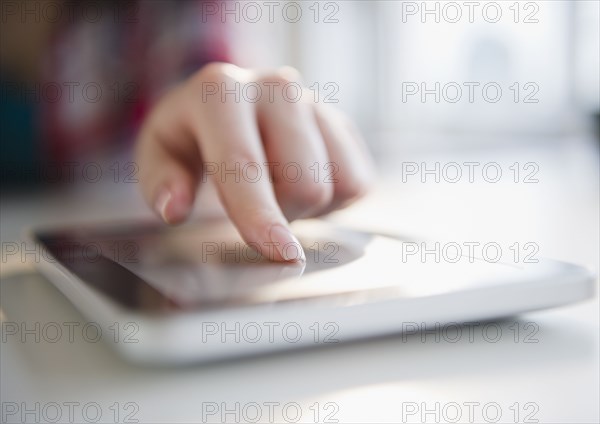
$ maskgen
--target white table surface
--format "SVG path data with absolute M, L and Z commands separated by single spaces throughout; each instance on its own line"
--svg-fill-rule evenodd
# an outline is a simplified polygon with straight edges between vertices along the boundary
M 59 404 L 63 422 L 68 420 L 69 402 L 73 402 L 74 421 L 92 421 L 96 406 L 103 413 L 100 422 L 123 422 L 128 411 L 139 422 L 220 422 L 220 414 L 205 418 L 201 413 L 212 405 L 235 410 L 237 401 L 242 415 L 226 415 L 229 422 L 240 422 L 258 403 L 264 422 L 269 422 L 269 405 L 273 404 L 274 422 L 292 422 L 295 404 L 299 404 L 302 422 L 324 421 L 329 411 L 337 422 L 440 422 L 452 421 L 457 410 L 463 413 L 458 422 L 494 422 L 496 410 L 502 414 L 498 422 L 524 422 L 527 415 L 541 423 L 599 423 L 599 306 L 598 299 L 558 309 L 525 314 L 500 323 L 504 335 L 493 344 L 476 331 L 474 340 L 462 336 L 457 343 L 416 336 L 399 336 L 225 362 L 178 368 L 145 368 L 126 363 L 103 343 L 84 342 L 80 336 L 72 344 L 63 336 L 58 343 L 23 341 L 7 336 L 0 346 L 1 395 L 3 414 L 14 406 L 36 410 L 36 401 L 40 412 L 27 415 L 29 423 L 54 417 L 53 401 Z M 457 184 L 401 182 L 396 167 L 382 162 L 383 177 L 374 194 L 357 206 L 334 215 L 332 219 L 354 226 L 445 241 L 494 241 L 507 246 L 514 241 L 538 243 L 541 255 L 598 268 L 599 240 L 598 148 L 594 143 L 574 139 L 491 150 L 432 155 L 404 152 L 403 161 L 495 161 L 507 166 L 515 162 L 536 161 L 540 167 L 538 184 L 490 183 Z M 2 244 L 15 241 L 24 227 L 49 223 L 67 223 L 149 216 L 133 184 L 122 187 L 84 184 L 58 193 L 3 197 L 1 211 Z M 2 262 L 1 309 L 3 323 L 86 323 L 70 303 L 29 265 L 14 261 Z M 539 329 L 532 343 L 526 343 L 523 332 L 514 340 L 515 324 L 522 329 L 530 323 Z M 19 415 L 1 417 L 8 422 L 20 422 Z M 406 415 L 415 407 L 416 415 Z

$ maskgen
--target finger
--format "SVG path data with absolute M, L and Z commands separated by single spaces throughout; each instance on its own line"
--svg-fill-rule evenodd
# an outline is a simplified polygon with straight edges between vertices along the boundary
M 181 120 L 180 110 L 175 106 L 180 93 L 174 92 L 172 96 L 164 100 L 151 115 L 140 132 L 136 145 L 136 162 L 139 168 L 141 191 L 146 201 L 163 221 L 170 224 L 175 224 L 184 221 L 192 209 L 199 178 L 202 168 L 202 162 L 197 145 L 193 137 Z
M 339 111 L 329 105 L 323 104 L 314 104 L 314 110 L 317 123 L 323 137 L 330 161 L 326 169 L 321 169 L 324 179 L 333 184 L 333 199 L 329 206 L 323 213 L 327 213 L 339 208 L 345 207 L 364 195 L 369 189 L 373 183 L 375 174 L 374 165 L 365 143 L 354 124 Z
M 298 241 L 291 232 L 287 222 L 276 200 L 271 183 L 267 177 L 268 173 L 267 161 L 263 148 L 256 120 L 256 112 L 254 106 L 250 103 L 230 97 L 222 100 L 220 96 L 211 96 L 202 101 L 195 96 L 196 106 L 192 109 L 201 111 L 198 116 L 191 115 L 187 118 L 194 121 L 195 132 L 206 167 L 215 167 L 220 172 L 213 174 L 219 195 L 227 213 L 245 241 L 271 260 L 284 261 L 304 260 L 304 253 Z M 236 82 L 244 81 L 251 76 L 245 71 L 232 65 L 220 64 L 206 66 L 191 83 L 195 90 L 199 90 L 202 84 L 208 82 L 215 83 L 224 88 L 235 89 Z M 251 168 L 263 177 L 252 180 L 242 177 L 241 170 Z
M 333 186 L 318 178 L 316 172 L 328 162 L 327 152 L 310 103 L 299 100 L 301 87 L 297 73 L 289 68 L 284 68 L 280 72 L 260 78 L 259 84 L 274 87 L 271 96 L 263 95 L 257 105 L 258 121 L 267 157 L 271 166 L 276 197 L 286 217 L 290 220 L 314 216 L 329 205 L 333 198 Z M 291 87 L 290 94 L 284 92 L 282 87 Z

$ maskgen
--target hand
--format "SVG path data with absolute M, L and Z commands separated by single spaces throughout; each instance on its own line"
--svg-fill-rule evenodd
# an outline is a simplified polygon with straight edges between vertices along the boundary
M 299 243 L 289 229 L 288 222 L 300 218 L 315 217 L 345 206 L 365 193 L 372 180 L 373 170 L 370 158 L 358 133 L 350 121 L 335 109 L 313 101 L 313 92 L 303 87 L 302 100 L 294 102 L 300 82 L 299 74 L 292 67 L 270 72 L 254 72 L 229 64 L 211 63 L 169 92 L 157 105 L 142 127 L 136 144 L 136 158 L 140 171 L 140 180 L 144 198 L 166 223 L 175 224 L 184 221 L 192 209 L 198 186 L 210 178 L 215 182 L 221 202 L 243 239 L 252 246 L 271 246 L 271 260 L 280 261 L 302 260 L 304 254 L 298 244 L 299 252 L 284 248 L 288 243 Z

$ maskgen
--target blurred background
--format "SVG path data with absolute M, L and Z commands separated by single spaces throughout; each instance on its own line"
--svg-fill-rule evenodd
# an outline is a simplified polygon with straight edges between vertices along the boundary
M 258 26 L 241 20 L 233 29 L 241 63 L 257 66 L 291 64 L 301 70 L 308 84 L 334 82 L 340 89 L 335 95 L 341 107 L 360 123 L 375 148 L 385 154 L 387 147 L 385 135 L 402 133 L 396 144 L 422 144 L 423 137 L 448 146 L 460 146 L 476 137 L 479 146 L 497 142 L 499 137 L 539 137 L 548 140 L 567 135 L 586 133 L 596 126 L 599 106 L 599 4 L 593 1 L 493 2 L 456 2 L 346 1 L 342 3 L 324 2 L 319 6 L 321 15 L 315 23 L 313 10 L 304 10 L 311 15 L 294 25 L 284 22 Z M 481 91 L 488 82 L 502 87 L 500 99 L 493 102 L 496 93 L 489 91 L 490 101 L 486 101 Z M 470 102 L 468 82 L 479 83 Z M 421 84 L 433 92 L 421 102 Z M 458 94 L 453 84 L 461 86 L 462 99 Z M 411 94 L 415 82 L 420 91 Z M 436 82 L 440 100 L 435 100 Z M 444 133 L 445 141 L 434 136 Z
M 379 179 L 374 191 L 358 204 L 326 218 L 349 226 L 443 242 L 497 242 L 509 253 L 511 245 L 533 243 L 536 257 L 548 257 L 599 268 L 600 240 L 599 215 L 600 9 L 598 1 L 326 1 L 181 1 L 1 1 L 0 76 L 0 139 L 2 186 L 0 207 L 2 316 L 19 321 L 82 320 L 72 307 L 37 273 L 31 255 L 5 254 L 5 246 L 14 246 L 29 227 L 134 219 L 154 219 L 139 194 L 131 152 L 137 129 L 154 104 L 170 88 L 211 61 L 229 61 L 241 66 L 263 68 L 292 65 L 302 73 L 305 85 L 319 91 L 319 100 L 340 107 L 358 124 L 378 165 Z M 343 347 L 180 370 L 141 370 L 124 363 L 101 346 L 1 344 L 2 397 L 12 401 L 50 399 L 138 402 L 141 421 L 194 422 L 196 400 L 294 401 L 305 405 L 335 401 L 341 422 L 398 422 L 397 399 L 416 401 L 498 402 L 507 410 L 514 403 L 536 402 L 539 422 L 599 422 L 598 300 L 587 303 L 555 311 L 530 314 L 523 318 L 540 326 L 540 342 L 534 345 L 516 344 L 505 338 L 501 344 L 434 345 L 386 339 Z M 438 171 L 448 164 L 459 164 L 464 176 L 457 181 Z M 480 173 L 490 163 L 503 174 L 493 182 Z M 466 176 L 466 162 L 479 164 L 471 182 Z M 197 214 L 213 207 L 199 200 Z M 516 422 L 508 412 L 501 421 Z
M 92 156 L 118 144 L 129 147 L 141 120 L 162 93 L 209 61 L 230 61 L 242 66 L 263 68 L 291 65 L 302 71 L 306 85 L 323 93 L 320 101 L 335 103 L 359 124 L 377 157 L 387 157 L 399 148 L 440 148 L 483 147 L 535 139 L 550 143 L 560 137 L 598 133 L 599 87 L 599 6 L 597 1 L 487 2 L 440 2 L 358 1 L 302 3 L 220 2 L 187 1 L 177 5 L 160 2 L 85 2 L 78 4 L 56 1 L 2 2 L 2 157 L 5 180 L 27 180 L 27 164 Z

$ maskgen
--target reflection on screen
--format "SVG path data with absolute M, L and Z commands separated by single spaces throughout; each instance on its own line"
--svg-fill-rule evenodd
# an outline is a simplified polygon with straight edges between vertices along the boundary
M 230 223 L 220 222 L 194 223 L 175 228 L 157 227 L 121 228 L 108 231 L 80 231 L 60 237 L 77 241 L 82 244 L 94 241 L 102 252 L 114 252 L 110 259 L 121 272 L 118 282 L 110 286 L 125 289 L 136 278 L 138 287 L 147 283 L 151 290 L 137 290 L 130 297 L 139 292 L 152 292 L 146 298 L 156 298 L 155 292 L 163 295 L 169 308 L 186 309 L 312 299 L 316 300 L 334 296 L 337 302 L 351 304 L 393 297 L 429 296 L 450 291 L 473 288 L 509 281 L 517 282 L 536 269 L 525 271 L 514 266 L 488 263 L 480 260 L 462 260 L 455 263 L 430 261 L 424 262 L 417 257 L 406 258 L 402 253 L 405 242 L 387 237 L 341 229 L 319 221 L 307 221 L 294 224 L 294 230 L 305 249 L 307 263 L 271 263 L 244 243 Z M 87 274 L 78 274 L 92 285 L 104 284 L 96 271 L 107 267 L 96 264 L 95 268 L 88 266 Z M 98 278 L 89 278 L 93 274 Z

